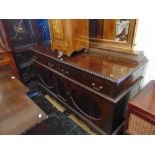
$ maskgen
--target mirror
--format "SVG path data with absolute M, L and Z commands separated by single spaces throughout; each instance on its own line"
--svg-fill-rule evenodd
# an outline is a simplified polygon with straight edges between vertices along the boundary
M 82 20 L 78 20 L 75 22 L 79 24 L 76 25 L 76 40 L 79 36 L 79 34 L 83 33 L 83 36 L 85 36 L 85 38 L 90 38 L 86 40 L 89 42 L 89 47 L 92 48 L 106 49 L 119 51 L 124 52 L 132 53 L 133 52 L 136 29 L 138 21 L 135 19 L 80 19 Z M 85 29 L 85 32 L 81 30 L 81 29 Z
M 124 52 L 132 53 L 134 49 L 134 41 L 136 32 L 137 20 L 131 19 L 90 19 L 89 22 L 89 27 L 90 45 L 91 47 L 108 49 L 112 50 L 116 50 Z
M 89 22 L 89 34 L 90 38 L 104 39 L 109 40 L 122 41 L 127 42 L 128 38 L 129 27 L 129 23 L 130 23 L 129 19 L 115 19 L 117 20 L 109 19 L 90 19 Z

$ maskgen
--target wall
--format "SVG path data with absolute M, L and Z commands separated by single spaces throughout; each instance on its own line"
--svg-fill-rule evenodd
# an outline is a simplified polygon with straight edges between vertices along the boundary
M 153 79 L 155 80 L 155 19 L 140 19 L 138 25 L 136 39 L 135 44 L 136 42 L 135 50 L 139 50 L 144 51 L 144 55 L 148 58 L 149 62 L 147 67 L 145 76 L 144 81 L 144 85 L 146 85 L 149 81 Z

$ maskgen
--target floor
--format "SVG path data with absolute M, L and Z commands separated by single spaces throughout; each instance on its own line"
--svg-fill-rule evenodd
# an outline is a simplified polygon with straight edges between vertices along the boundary
M 32 99 L 44 112 L 48 114 L 49 118 L 46 121 L 47 126 L 48 130 L 45 134 L 54 135 L 88 135 L 88 133 L 80 127 L 74 122 L 70 119 L 69 120 L 68 115 L 71 114 L 67 111 L 63 112 L 63 113 L 59 111 L 50 103 L 49 103 L 41 92 L 36 92 L 34 93 L 29 95 Z M 40 133 L 43 134 L 45 133 Z

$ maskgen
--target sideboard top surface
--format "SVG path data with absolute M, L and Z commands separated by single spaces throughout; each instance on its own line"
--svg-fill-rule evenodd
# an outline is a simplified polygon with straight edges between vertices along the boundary
M 37 47 L 33 47 L 33 50 L 41 53 L 44 55 L 49 56 L 56 59 L 66 63 L 69 65 L 74 66 L 78 68 L 86 70 L 89 72 L 94 73 L 98 75 L 100 75 L 104 77 L 107 77 L 107 79 L 111 79 L 111 81 L 115 82 L 119 82 L 126 78 L 134 72 L 138 66 L 138 64 L 126 62 L 120 59 L 113 58 L 109 56 L 109 57 L 102 54 L 97 54 L 89 52 L 87 53 L 84 52 L 79 54 L 76 54 L 70 57 L 64 56 L 63 56 L 59 58 L 57 55 L 58 54 L 53 53 L 50 49 L 39 46 L 35 46 Z

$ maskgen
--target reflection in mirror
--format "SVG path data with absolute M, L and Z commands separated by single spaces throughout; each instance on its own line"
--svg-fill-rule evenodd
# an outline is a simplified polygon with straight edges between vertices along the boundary
M 129 19 L 90 19 L 89 22 L 89 36 L 92 38 L 102 39 L 107 40 L 122 41 L 127 42 L 128 38 L 129 26 Z
M 118 41 L 126 41 L 127 43 L 129 28 L 129 19 L 119 19 L 118 21 L 117 19 L 116 26 L 116 36 L 115 40 Z

